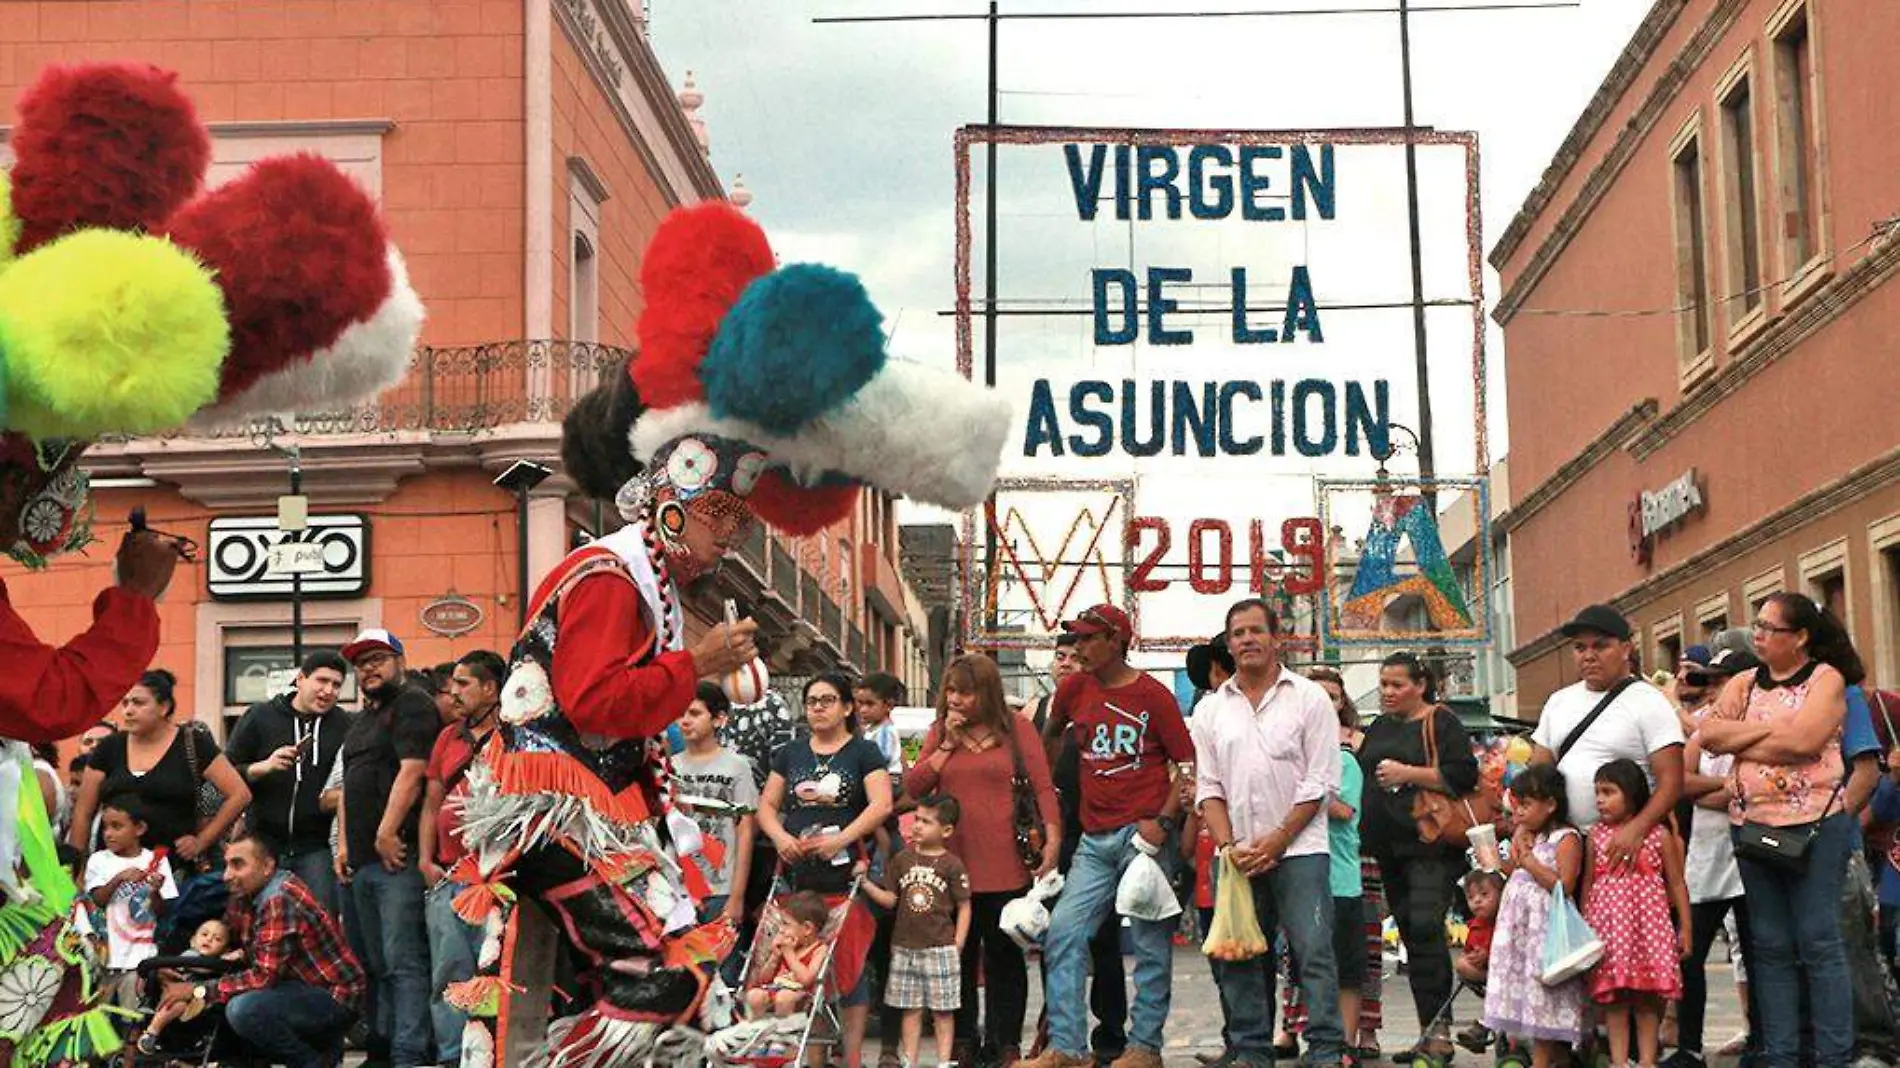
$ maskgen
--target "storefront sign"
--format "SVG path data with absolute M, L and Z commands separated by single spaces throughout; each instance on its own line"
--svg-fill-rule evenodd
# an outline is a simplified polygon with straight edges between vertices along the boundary
M 1632 554 L 1639 564 L 1647 564 L 1650 560 L 1655 540 L 1673 530 L 1676 525 L 1706 509 L 1703 494 L 1692 467 L 1684 474 L 1659 490 L 1642 492 L 1630 511 L 1631 542 Z
M 311 551 L 280 548 L 294 544 L 315 546 L 321 555 L 321 569 L 302 572 L 301 594 L 314 599 L 362 596 L 369 584 L 369 525 L 364 515 L 310 515 L 306 529 L 292 533 L 278 529 L 276 516 L 226 517 L 211 520 L 208 539 L 209 591 L 216 600 L 287 600 L 293 592 L 293 574 L 280 568 L 293 557 L 312 557 Z M 274 558 L 281 567 L 272 568 Z
M 426 629 L 439 636 L 454 638 L 471 632 L 479 627 L 484 617 L 483 610 L 474 602 L 457 594 L 451 593 L 430 602 L 422 608 L 419 614 L 420 621 Z

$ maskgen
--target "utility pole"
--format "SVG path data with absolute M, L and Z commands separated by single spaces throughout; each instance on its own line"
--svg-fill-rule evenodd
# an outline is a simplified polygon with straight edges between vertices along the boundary
M 1422 490 L 1428 505 L 1436 512 L 1435 463 L 1425 298 L 1422 275 L 1422 248 L 1411 64 L 1410 27 L 1410 0 L 1397 0 L 1400 35 L 1404 143 L 1416 377 L 1418 396 L 1418 463 Z
M 986 388 L 995 389 L 997 382 L 997 301 L 998 267 L 997 232 L 998 206 L 998 145 L 992 136 L 986 144 L 985 271 L 985 312 L 984 381 Z M 987 629 L 993 633 L 999 625 L 998 606 L 995 595 L 998 574 L 995 494 L 993 488 L 985 505 L 985 597 L 987 605 Z M 999 120 L 999 0 L 988 0 L 987 125 L 994 132 Z

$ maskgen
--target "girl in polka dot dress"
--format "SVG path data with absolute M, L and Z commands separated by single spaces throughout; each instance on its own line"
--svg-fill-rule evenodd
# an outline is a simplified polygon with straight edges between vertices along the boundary
M 1680 959 L 1690 953 L 1690 907 L 1684 874 L 1684 855 L 1680 841 L 1661 824 L 1651 828 L 1630 858 L 1612 860 L 1612 843 L 1631 818 L 1647 804 L 1650 792 L 1645 772 L 1634 762 L 1623 758 L 1604 765 L 1594 778 L 1600 821 L 1590 830 L 1583 905 L 1585 919 L 1605 944 L 1605 954 L 1590 980 L 1592 999 L 1603 1007 L 1613 1067 L 1629 1064 L 1629 1019 L 1634 1012 L 1640 1065 L 1651 1068 L 1657 1063 L 1659 1030 L 1666 1002 L 1680 998 L 1682 991 Z M 1680 931 L 1670 923 L 1672 904 L 1680 921 Z

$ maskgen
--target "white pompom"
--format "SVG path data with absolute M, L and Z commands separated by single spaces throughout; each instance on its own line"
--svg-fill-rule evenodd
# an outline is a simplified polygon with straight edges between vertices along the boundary
M 725 675 L 720 681 L 721 689 L 735 706 L 749 706 L 762 701 L 768 689 L 769 677 L 767 668 L 762 659 L 754 658 L 751 662 Z

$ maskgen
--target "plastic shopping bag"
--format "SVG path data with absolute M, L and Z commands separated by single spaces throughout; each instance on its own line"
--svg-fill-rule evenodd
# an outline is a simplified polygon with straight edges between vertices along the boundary
M 1048 903 L 1060 893 L 1064 883 L 1064 877 L 1058 872 L 1050 871 L 1037 880 L 1023 896 L 1006 903 L 1000 913 L 999 929 L 1026 951 L 1039 946 L 1050 922 Z
M 1219 866 L 1216 886 L 1214 915 L 1202 950 L 1212 959 L 1230 962 L 1249 960 L 1265 954 L 1269 947 L 1258 921 L 1249 880 L 1228 853 L 1222 853 L 1216 862 Z
M 1600 961 L 1605 951 L 1604 944 L 1586 922 L 1577 907 L 1568 899 L 1560 883 L 1553 887 L 1539 978 L 1545 986 L 1556 986 L 1585 973 Z
M 1181 906 L 1165 873 L 1156 859 L 1160 848 L 1149 843 L 1136 833 L 1130 840 L 1136 854 L 1125 869 L 1118 884 L 1116 899 L 1117 912 L 1128 918 L 1149 921 L 1164 921 L 1180 914 Z

